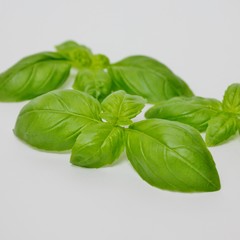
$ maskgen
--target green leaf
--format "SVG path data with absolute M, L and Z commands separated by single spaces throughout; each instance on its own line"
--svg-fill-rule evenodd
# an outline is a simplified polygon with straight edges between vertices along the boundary
M 183 97 L 176 97 L 169 100 L 163 101 L 149 109 L 145 114 L 145 118 L 158 118 L 181 122 L 189 125 L 201 131 L 205 131 L 207 127 L 209 119 L 214 116 L 221 110 L 221 102 L 215 99 L 198 97 L 189 97 L 191 98 Z
M 67 41 L 57 46 L 56 45 L 56 50 L 62 54 L 70 60 L 71 60 L 73 66 L 79 69 L 85 68 L 89 68 L 97 70 L 98 69 L 104 69 L 109 66 L 110 62 L 107 56 L 106 56 L 102 54 L 97 54 L 93 55 L 92 50 L 87 47 L 83 45 L 81 45 L 73 41 Z
M 89 52 L 89 54 L 92 54 L 91 49 L 90 49 L 87 47 L 83 45 L 81 45 L 74 41 L 70 40 L 68 41 L 66 41 L 56 46 L 55 47 L 57 51 L 62 52 L 69 52 L 73 50 L 79 49 L 83 49 Z
M 83 45 L 81 45 L 73 41 L 67 41 L 59 45 L 55 46 L 56 50 L 70 60 L 73 66 L 80 69 L 82 68 L 89 67 L 92 65 L 92 59 L 93 55 L 91 50 L 87 47 Z
M 152 58 L 144 56 L 131 56 L 120 61 L 112 65 L 108 68 L 109 73 L 112 78 L 115 90 L 121 89 L 126 91 L 126 93 L 139 95 L 147 99 L 150 103 L 154 103 L 177 96 L 192 96 L 193 94 L 187 84 L 177 76 L 168 68 L 163 64 Z
M 159 188 L 168 190 L 184 192 L 205 192 L 216 191 L 220 189 L 220 180 L 212 157 L 200 135 L 197 130 L 187 125 L 181 123 L 157 119 L 151 119 L 132 124 L 127 132 L 127 136 L 126 149 L 128 158 L 135 169 L 142 178 L 150 184 Z
M 73 86 L 74 89 L 86 92 L 87 93 L 100 100 L 100 101 L 104 99 L 106 96 L 110 94 L 111 90 L 111 79 L 108 74 L 108 73 L 103 70 L 98 70 L 84 69 L 79 71 L 77 75 L 74 83 Z
M 104 69 L 108 67 L 110 65 L 110 61 L 109 61 L 108 57 L 102 54 L 95 54 L 97 55 L 93 55 L 92 61 L 92 65 L 91 68 L 96 69 Z
M 131 118 L 133 118 L 139 114 L 143 108 L 146 102 L 143 98 L 139 96 L 126 94 L 124 91 L 120 90 L 113 93 L 104 99 L 101 105 L 102 106 L 102 110 L 101 117 L 109 122 L 113 124 L 120 125 L 128 125 L 132 123 Z
M 223 100 L 223 108 L 225 111 L 235 113 L 240 114 L 240 85 L 239 83 L 235 83 L 230 85 L 225 92 Z
M 20 101 L 30 99 L 55 89 L 62 85 L 66 80 L 68 78 L 71 66 L 69 62 L 61 55 L 57 53 L 49 52 L 44 52 L 33 55 L 24 58 L 18 62 L 16 64 L 0 75 L 0 101 Z
M 115 127 L 110 124 L 106 123 L 102 123 L 92 127 L 86 128 L 78 137 L 74 146 L 73 146 L 71 158 L 71 163 L 78 166 L 92 168 L 98 168 L 111 163 L 118 158 L 124 149 L 124 129 L 120 127 Z
M 223 113 L 220 113 L 209 121 L 208 126 L 206 133 L 206 142 L 208 146 L 214 146 L 219 144 L 225 141 L 235 134 L 237 132 L 238 128 L 238 121 L 237 117 L 232 114 L 221 112 Z
M 36 98 L 23 107 L 17 119 L 14 131 L 17 136 L 28 144 L 41 149 L 53 151 L 60 151 L 70 149 L 74 144 L 76 139 L 83 128 L 100 122 L 101 120 L 99 117 L 100 109 L 100 105 L 97 100 L 85 93 L 74 90 L 56 90 Z

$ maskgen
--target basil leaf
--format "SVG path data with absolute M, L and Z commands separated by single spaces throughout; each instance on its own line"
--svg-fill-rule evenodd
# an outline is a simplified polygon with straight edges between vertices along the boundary
M 235 113 L 240 114 L 240 84 L 238 83 L 234 83 L 236 84 L 231 84 L 227 89 L 224 95 L 223 102 L 223 109 L 226 111 Z
M 85 50 L 89 52 L 89 54 L 92 54 L 91 49 L 90 49 L 87 47 L 83 45 L 81 45 L 74 41 L 70 40 L 68 41 L 66 41 L 56 46 L 55 47 L 57 51 L 64 53 L 70 52 L 77 49 L 81 49 Z
M 176 97 L 169 100 L 163 101 L 149 109 L 145 114 L 145 118 L 158 118 L 181 122 L 189 125 L 201 131 L 205 131 L 207 127 L 209 119 L 214 116 L 221 110 L 221 102 L 215 99 L 198 97 L 193 97 L 189 98 L 185 97 Z
M 111 79 L 108 74 L 108 73 L 103 70 L 98 70 L 84 69 L 80 71 L 79 71 L 76 77 L 75 81 L 73 85 L 73 88 L 77 90 L 83 91 L 102 101 L 106 96 L 110 94 L 111 90 Z
M 9 69 L 0 75 L 0 101 L 20 101 L 30 99 L 55 89 L 62 85 L 66 80 L 68 78 L 71 66 L 69 62 L 61 55 L 57 53 L 49 52 L 44 52 L 33 55 L 27 57 L 22 59 Z
M 232 114 L 221 112 L 223 113 L 221 113 L 214 117 L 209 121 L 208 126 L 206 133 L 206 144 L 209 146 L 214 146 L 221 143 L 226 140 L 228 139 L 237 132 L 238 128 L 238 120 L 236 116 L 230 115 Z
M 90 67 L 92 63 L 92 59 L 93 55 L 91 50 L 85 46 L 83 45 L 81 45 L 73 41 L 67 41 L 59 45 L 55 46 L 56 50 L 70 60 L 73 66 L 77 68 L 81 68 Z
M 100 109 L 100 105 L 97 100 L 87 94 L 73 90 L 56 90 L 36 98 L 23 107 L 17 119 L 14 131 L 17 137 L 18 137 L 27 143 L 35 147 L 46 150 L 55 151 L 59 151 L 71 149 L 76 139 L 83 128 L 90 125 L 93 125 L 101 121 L 99 117 Z
M 131 118 L 133 118 L 139 114 L 144 106 L 146 102 L 143 98 L 139 96 L 126 94 L 124 91 L 120 90 L 118 91 L 113 93 L 104 99 L 101 105 L 102 106 L 102 110 L 101 117 L 109 122 L 113 124 L 120 125 L 128 125 L 132 123 Z
M 159 188 L 168 190 L 186 192 L 201 192 L 216 191 L 220 189 L 220 180 L 212 157 L 200 135 L 197 130 L 187 125 L 171 121 L 156 119 L 152 119 L 142 121 L 132 124 L 127 132 L 127 136 L 126 149 L 128 158 L 135 169 L 142 178 L 150 184 Z
M 117 90 L 121 89 L 126 91 L 127 93 L 139 95 L 147 99 L 150 103 L 154 103 L 177 96 L 192 96 L 193 94 L 187 84 L 177 76 L 168 68 L 163 64 L 152 58 L 144 56 L 132 56 L 127 58 L 126 58 L 121 61 L 111 65 L 108 69 L 110 76 L 112 77 L 114 89 Z
M 102 54 L 95 54 L 97 55 L 93 55 L 92 61 L 92 65 L 91 68 L 96 69 L 104 69 L 108 67 L 110 65 L 110 61 L 109 61 L 108 57 Z
M 78 137 L 74 146 L 73 146 L 71 158 L 71 163 L 75 165 L 84 167 L 93 168 L 98 168 L 111 163 L 119 157 L 122 152 L 124 148 L 124 129 L 120 127 L 115 127 L 110 124 L 106 123 L 102 123 L 92 127 L 86 128 Z
M 56 46 L 56 50 L 72 61 L 72 65 L 77 68 L 80 69 L 84 68 L 99 69 L 103 69 L 109 66 L 110 62 L 108 58 L 105 55 L 101 54 L 97 54 L 93 55 L 92 50 L 87 47 L 83 45 L 81 45 L 73 41 L 68 41 Z

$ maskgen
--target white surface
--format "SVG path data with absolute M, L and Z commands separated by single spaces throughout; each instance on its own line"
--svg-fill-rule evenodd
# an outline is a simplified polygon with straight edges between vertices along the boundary
M 85 240 L 147 240 L 161 239 L 166 240 L 213 240 L 240 239 L 240 216 L 240 136 L 224 145 L 210 149 L 215 159 L 222 183 L 222 190 L 214 193 L 192 194 L 173 193 L 154 188 L 143 181 L 134 171 L 124 156 L 113 166 L 95 170 L 73 167 L 69 162 L 69 154 L 50 154 L 32 149 L 15 138 L 12 131 L 18 112 L 25 103 L 0 103 L 0 240 L 80 239 Z M 176 73 L 188 82 L 197 95 L 220 98 L 229 84 L 240 81 L 239 61 L 240 51 L 240 0 L 205 0 L 198 1 L 174 0 L 124 0 L 118 1 L 108 0 L 71 0 L 57 1 L 43 0 L 39 1 L 25 0 L 20 1 L 0 0 L 0 71 L 4 70 L 22 57 L 42 50 L 51 50 L 52 46 L 68 39 L 73 39 L 89 46 L 96 52 L 106 53 L 113 62 L 128 55 L 144 54 L 154 57 L 165 63 Z

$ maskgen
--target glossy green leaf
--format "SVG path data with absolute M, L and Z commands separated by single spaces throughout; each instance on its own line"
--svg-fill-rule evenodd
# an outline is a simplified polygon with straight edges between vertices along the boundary
M 142 178 L 150 184 L 159 188 L 168 190 L 186 192 L 201 192 L 216 191 L 220 189 L 220 180 L 212 157 L 200 135 L 197 130 L 187 125 L 178 122 L 156 119 L 151 119 L 132 124 L 127 132 L 127 136 L 126 149 L 128 158 L 135 169 Z
M 169 100 L 163 101 L 149 109 L 144 116 L 147 118 L 158 118 L 181 122 L 189 125 L 201 131 L 205 131 L 207 127 L 209 119 L 216 115 L 222 109 L 221 102 L 215 99 L 198 97 L 189 97 L 191 98 L 183 97 L 176 97 Z
M 237 132 L 238 128 L 238 121 L 237 117 L 232 114 L 221 112 L 223 113 L 220 113 L 209 121 L 208 126 L 206 133 L 206 142 L 208 146 L 214 146 L 219 144 L 225 141 L 235 134 Z
M 143 108 L 146 102 L 142 97 L 134 95 L 130 95 L 121 90 L 120 90 L 113 93 L 104 99 L 104 100 L 101 105 L 102 106 L 102 110 L 101 117 L 109 122 L 113 124 L 120 125 L 128 125 L 132 123 L 131 118 L 133 118 L 139 114 Z
M 108 74 L 108 73 L 103 70 L 84 69 L 79 71 L 76 77 L 75 81 L 73 85 L 73 88 L 77 90 L 83 91 L 87 93 L 100 100 L 100 101 L 104 99 L 106 96 L 110 94 L 111 90 L 111 83 L 112 85 L 111 79 Z
M 99 117 L 100 109 L 100 105 L 97 100 L 85 93 L 74 90 L 56 90 L 43 95 L 36 98 L 23 107 L 17 119 L 14 131 L 17 136 L 28 144 L 41 149 L 53 151 L 60 151 L 70 149 L 73 145 L 80 132 L 83 128 L 100 122 L 101 120 Z
M 113 81 L 113 85 L 115 90 L 121 89 L 126 91 L 127 93 L 139 95 L 147 99 L 150 103 L 154 103 L 177 96 L 192 96 L 193 94 L 187 84 L 177 76 L 168 68 L 163 64 L 152 58 L 144 56 L 131 56 L 120 61 L 112 65 L 108 68 L 109 73 Z
M 235 113 L 240 115 L 240 84 L 238 83 L 234 83 L 236 84 L 231 84 L 227 89 L 224 95 L 223 102 L 223 108 L 225 111 Z
M 73 41 L 67 41 L 55 47 L 59 53 L 60 53 L 70 60 L 73 66 L 77 68 L 81 68 L 90 67 L 92 64 L 92 59 L 93 55 L 91 50 L 87 47 L 83 45 L 81 45 Z
M 62 85 L 67 78 L 68 78 L 71 66 L 69 62 L 61 55 L 57 53 L 48 52 L 44 52 L 33 55 L 24 58 L 18 62 L 16 64 L 0 75 L 0 101 L 20 101 L 30 99 L 55 89 Z
M 113 125 L 106 123 L 103 123 L 87 128 L 81 132 L 76 141 L 75 145 L 73 146 L 71 158 L 71 163 L 75 165 L 84 167 L 93 168 L 98 168 L 111 163 L 118 158 L 124 149 L 124 129 L 120 127 L 114 127 Z

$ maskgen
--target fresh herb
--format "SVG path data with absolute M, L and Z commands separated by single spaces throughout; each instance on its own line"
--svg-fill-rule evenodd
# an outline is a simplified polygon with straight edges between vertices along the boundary
M 74 89 L 85 92 L 89 94 L 97 99 L 101 101 L 107 96 L 111 93 L 112 86 L 112 81 L 108 73 L 105 71 L 101 69 L 95 69 L 97 70 L 89 69 L 84 69 L 80 71 L 79 71 L 74 82 L 73 87 Z
M 240 84 L 236 83 L 230 85 L 225 92 L 222 103 L 215 99 L 211 99 L 199 97 L 192 97 L 188 98 L 184 97 L 176 97 L 166 101 L 162 101 L 148 110 L 145 114 L 146 118 L 158 118 L 181 122 L 192 126 L 200 131 L 206 131 L 206 142 L 208 146 L 214 146 L 218 144 L 222 143 L 228 139 L 236 133 L 240 127 Z
M 145 56 L 132 56 L 114 64 L 110 64 L 109 58 L 102 54 L 93 54 L 89 48 L 72 41 L 68 41 L 56 46 L 57 52 L 44 52 L 29 56 L 19 61 L 12 67 L 0 75 L 0 101 L 20 101 L 30 99 L 48 92 L 61 86 L 68 78 L 72 68 L 76 69 L 78 73 L 73 84 L 74 89 L 86 92 L 101 101 L 113 91 L 121 89 L 131 94 L 136 94 L 143 97 L 152 103 L 171 98 L 175 96 L 193 96 L 192 92 L 185 82 L 177 76 L 168 68 L 164 65 L 156 60 Z
M 16 136 L 33 147 L 49 151 L 62 151 L 71 150 L 70 162 L 78 167 L 97 168 L 111 164 L 126 150 L 127 156 L 137 173 L 148 183 L 161 189 L 184 192 L 205 192 L 216 191 L 220 189 L 220 182 L 217 170 L 212 157 L 198 131 L 190 126 L 177 122 L 159 119 L 150 119 L 134 123 L 132 119 L 136 117 L 142 110 L 146 102 L 154 103 L 168 99 L 171 99 L 147 111 L 146 117 L 159 117 L 161 114 L 170 120 L 177 120 L 191 125 L 201 131 L 207 130 L 206 139 L 208 145 L 214 145 L 233 135 L 239 129 L 240 103 L 240 89 L 238 84 L 230 86 L 225 95 L 222 103 L 214 99 L 207 99 L 196 97 L 186 83 L 166 66 L 155 59 L 145 56 L 130 56 L 116 63 L 112 64 L 107 56 L 100 54 L 95 54 L 87 47 L 72 41 L 67 41 L 56 46 L 56 52 L 43 52 L 26 57 L 21 60 L 0 75 L 0 101 L 20 101 L 35 98 L 23 107 L 18 116 L 14 130 Z M 54 90 L 63 84 L 70 76 L 71 69 L 76 69 L 72 88 L 75 90 Z
M 133 56 L 126 58 L 121 61 L 111 65 L 107 68 L 112 79 L 113 85 L 113 89 L 116 90 L 122 89 L 131 94 L 139 95 L 147 99 L 149 103 L 154 103 L 158 102 L 162 100 L 169 99 L 175 96 L 186 96 L 188 97 L 193 96 L 193 93 L 185 82 L 177 76 L 167 67 L 163 64 L 152 58 L 144 56 Z
M 50 91 L 57 88 L 63 84 L 69 76 L 71 65 L 63 56 L 58 53 L 48 52 L 44 52 L 24 58 L 17 63 L 9 69 L 0 75 L 0 101 L 19 101 L 27 99 L 31 99 L 37 96 Z
M 71 149 L 74 144 L 76 139 L 82 130 L 86 127 L 101 122 L 99 115 L 101 111 L 100 104 L 98 101 L 87 94 L 79 91 L 67 90 L 62 91 L 53 91 L 38 97 L 29 102 L 21 111 L 18 117 L 14 131 L 18 137 L 35 147 L 46 150 L 59 151 Z
M 68 149 L 72 149 L 71 158 L 71 163 L 78 166 L 92 168 L 98 168 L 114 162 L 126 148 L 127 157 L 139 175 L 150 184 L 159 188 L 168 190 L 184 192 L 205 192 L 216 191 L 220 189 L 220 180 L 212 157 L 198 131 L 191 127 L 181 123 L 157 119 L 144 120 L 136 123 L 132 123 L 132 119 L 144 108 L 145 101 L 142 97 L 129 95 L 123 91 L 118 91 L 111 94 L 104 99 L 101 104 L 90 95 L 74 90 L 56 90 L 42 95 L 31 101 L 22 109 L 17 119 L 14 131 L 17 136 L 28 144 L 41 149 L 53 151 L 62 151 Z

